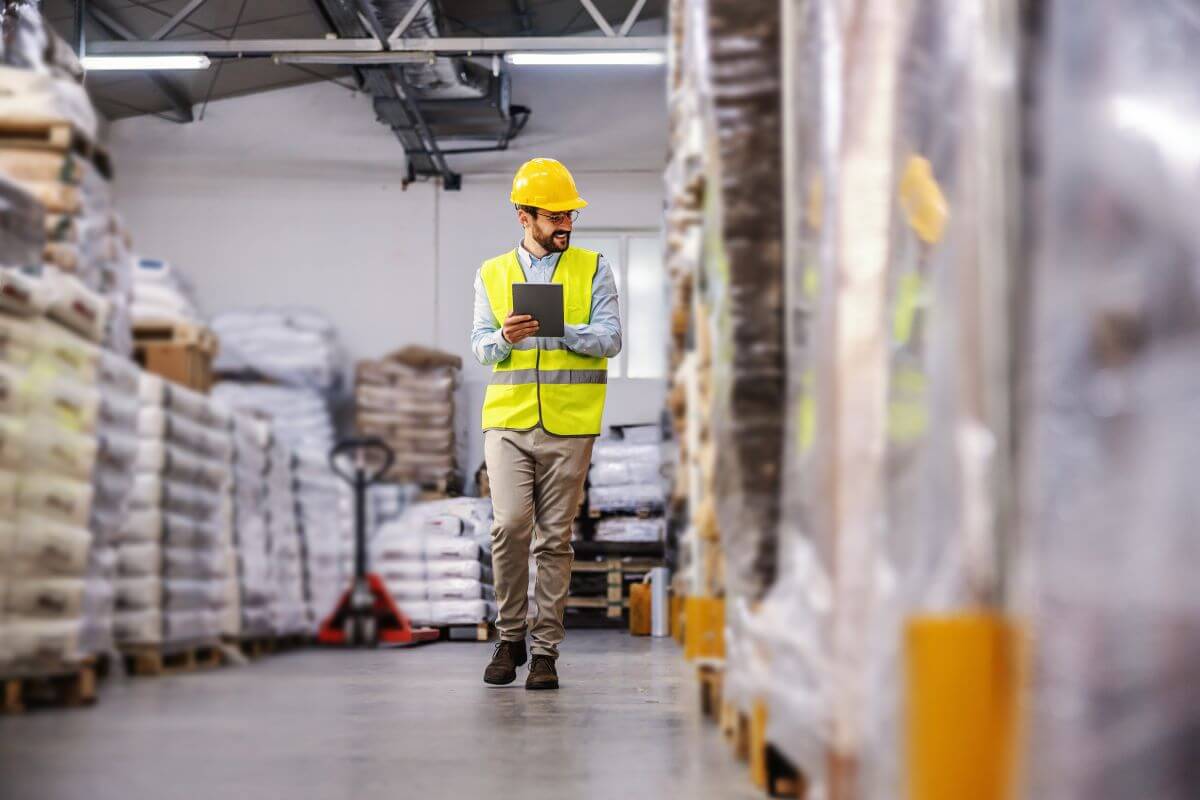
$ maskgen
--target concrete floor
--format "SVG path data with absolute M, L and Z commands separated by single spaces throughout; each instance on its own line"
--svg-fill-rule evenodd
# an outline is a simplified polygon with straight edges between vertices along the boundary
M 525 692 L 524 671 L 511 687 L 486 687 L 480 679 L 492 645 L 446 642 L 406 651 L 302 651 L 274 656 L 243 667 L 164 678 L 108 681 L 96 708 L 76 711 L 42 711 L 0 719 L 0 800 L 193 800 L 200 797 L 239 800 L 362 800 L 412 798 L 487 799 L 759 798 L 714 727 L 699 720 L 694 678 L 673 641 L 631 637 L 615 631 L 570 631 L 559 666 L 563 687 L 559 692 Z

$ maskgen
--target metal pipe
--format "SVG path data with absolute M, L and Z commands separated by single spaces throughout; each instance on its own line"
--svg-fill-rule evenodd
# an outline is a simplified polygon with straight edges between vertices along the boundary
M 585 52 L 602 51 L 665 52 L 667 41 L 663 36 L 627 37 L 533 37 L 440 37 L 395 40 L 392 52 L 403 53 L 422 52 L 442 55 L 520 52 Z M 98 55 L 147 55 L 193 53 L 212 55 L 224 54 L 250 56 L 292 52 L 384 52 L 384 46 L 374 38 L 352 38 L 314 39 L 178 39 L 166 41 L 104 41 L 92 43 L 90 53 Z

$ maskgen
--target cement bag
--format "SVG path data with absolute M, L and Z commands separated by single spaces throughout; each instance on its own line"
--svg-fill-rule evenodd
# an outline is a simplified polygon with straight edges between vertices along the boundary
M 187 579 L 175 579 L 171 578 L 163 581 L 162 586 L 163 608 L 171 612 L 203 609 L 211 605 L 207 582 Z
M 53 420 L 66 429 L 80 433 L 95 434 L 100 412 L 100 393 L 93 387 L 84 385 L 72 376 L 64 376 L 45 381 L 35 380 L 30 383 L 29 403 L 34 411 Z
M 25 366 L 30 363 L 38 345 L 37 327 L 31 322 L 6 315 L 0 315 L 0 361 L 11 366 Z M 3 271 L 0 274 L 9 275 L 10 271 Z
M 0 361 L 0 414 L 19 416 L 25 413 L 29 405 L 29 373 L 23 367 Z
M 22 420 L 14 417 L 0 415 L 0 467 L 15 470 L 20 470 L 24 463 L 23 459 L 25 448 L 26 425 Z
M 436 536 L 462 536 L 464 529 L 464 524 L 461 518 L 447 514 L 441 514 L 426 519 L 421 528 L 421 534 Z
M 435 624 L 433 621 L 432 604 L 426 601 L 418 600 L 406 600 L 398 603 L 400 610 L 409 617 L 411 623 L 416 626 L 423 626 Z
M 213 401 L 208 396 L 174 383 L 166 385 L 167 407 L 173 412 L 181 415 L 199 424 L 209 427 L 216 427 L 227 421 L 227 413 L 223 407 L 215 407 Z
M 0 468 L 0 519 L 5 520 L 15 519 L 17 513 L 20 477 L 16 472 Z
M 101 425 L 131 431 L 136 430 L 138 415 L 140 408 L 135 395 L 116 392 L 109 390 L 104 390 L 100 395 L 100 403 L 98 413 L 98 419 Z
M 12 551 L 14 570 L 25 575 L 39 575 L 82 576 L 86 572 L 92 536 L 86 529 L 74 527 L 54 520 L 22 515 L 17 519 L 15 544 Z
M 373 563 L 380 564 L 386 561 L 419 560 L 424 556 L 424 541 L 418 537 L 410 537 L 404 538 L 398 537 L 379 542 L 373 544 Z
M 160 508 L 143 508 L 130 511 L 116 539 L 120 542 L 157 542 L 163 530 L 163 516 Z
M 94 487 L 86 483 L 43 473 L 33 473 L 22 476 L 18 497 L 18 507 L 23 514 L 37 515 L 79 527 L 86 527 L 89 520 Z
M 82 615 L 86 581 L 74 578 L 15 578 L 9 582 L 6 603 L 7 613 L 17 616 L 50 619 L 63 619 L 78 618 Z
M 593 540 L 603 542 L 632 542 L 653 543 L 662 541 L 665 535 L 665 519 L 642 519 L 635 517 L 614 517 L 601 520 L 597 523 Z
M 660 444 L 639 444 L 627 443 L 617 440 L 609 440 L 601 439 L 596 441 L 593 448 L 592 464 L 611 461 L 624 462 L 660 463 L 662 458 Z
M 162 581 L 156 577 L 120 577 L 114 581 L 114 586 L 116 607 L 119 611 L 142 610 L 159 608 L 162 603 Z
M 66 430 L 50 421 L 42 419 L 33 419 L 28 423 L 23 441 L 25 461 L 20 462 L 28 468 L 35 468 L 48 472 L 85 481 L 90 481 L 98 454 L 98 441 L 93 437 Z M 6 455 L 7 436 L 0 423 L 0 459 Z
M 426 562 L 419 560 L 390 560 L 379 566 L 375 569 L 388 586 L 394 581 L 423 581 L 427 578 Z
M 155 542 L 125 544 L 119 547 L 117 553 L 120 572 L 123 577 L 147 577 L 160 575 L 163 569 L 161 547 Z
M 216 626 L 211 622 L 203 611 L 163 612 L 163 632 L 164 640 L 170 642 L 180 642 L 212 638 L 216 632 Z
M 424 544 L 423 550 L 426 560 L 443 559 L 479 559 L 482 554 L 482 549 L 479 543 L 471 539 L 448 537 L 428 537 L 423 540 Z
M 489 586 L 482 584 L 478 579 L 468 578 L 441 578 L 443 579 L 432 580 L 427 583 L 428 596 L 431 601 L 459 599 L 463 600 L 486 599 L 494 599 L 494 590 Z
M 167 390 L 165 380 L 159 376 L 143 372 L 139 375 L 138 392 L 139 401 L 142 406 L 161 408 L 165 407 Z
M 137 436 L 104 429 L 97 438 L 98 448 L 98 461 L 106 466 L 126 470 L 131 470 L 135 468 L 140 440 Z M 132 424 L 129 429 L 133 428 Z
M 392 580 L 387 583 L 389 592 L 397 602 L 412 600 L 424 600 L 428 598 L 428 592 L 427 583 L 422 580 Z
M 660 459 L 653 461 L 604 461 L 593 464 L 589 472 L 589 481 L 591 485 L 597 487 L 636 484 L 652 484 L 662 481 L 662 467 Z
M 139 437 L 135 467 L 138 471 L 149 474 L 161 473 L 165 469 L 168 444 L 160 438 L 151 438 Z
M 51 73 L 0 65 L 0 117 L 8 121 L 38 123 L 68 121 L 93 142 L 98 136 L 98 117 L 84 87 L 70 80 L 54 77 Z
M 162 641 L 162 629 L 163 625 L 161 613 L 156 610 L 146 610 L 142 611 L 118 612 L 113 616 L 113 636 L 115 641 L 122 644 L 156 644 Z
M 210 490 L 199 488 L 173 480 L 164 480 L 162 502 L 165 511 L 191 516 L 197 519 L 206 520 L 214 516 L 220 507 L 220 495 Z
M 55 270 L 45 273 L 52 280 L 53 298 L 48 312 L 49 316 L 83 336 L 95 342 L 103 341 L 109 317 L 112 312 L 112 305 L 105 297 L 93 291 L 76 277 Z
M 163 481 L 158 473 L 138 472 L 135 477 L 133 489 L 130 495 L 131 508 L 135 510 L 142 509 L 156 509 L 161 507 L 163 498 Z
M 95 344 L 84 340 L 60 327 L 49 319 L 41 318 L 34 323 L 37 331 L 38 351 L 36 358 L 39 364 L 49 369 L 53 374 L 73 377 L 85 385 L 94 385 L 98 379 L 102 349 Z
M 462 560 L 441 560 L 424 562 L 425 575 L 432 580 L 451 578 L 469 579 L 480 581 L 484 580 L 484 565 L 477 559 Z
M 661 511 L 665 505 L 665 491 L 660 481 L 649 485 L 633 485 L 594 487 L 589 490 L 589 506 L 593 511 L 610 512 Z
M 32 665 L 58 665 L 77 662 L 82 658 L 81 640 L 83 629 L 81 621 L 77 620 L 49 620 L 23 621 L 10 624 L 9 628 L 11 652 L 16 662 Z
M 495 618 L 495 604 L 479 598 L 479 600 L 451 600 L 435 601 L 430 603 L 430 624 L 439 625 L 472 624 L 484 621 L 489 621 Z
M 142 372 L 135 363 L 121 355 L 102 349 L 98 366 L 98 383 L 111 392 L 130 396 L 136 400 L 139 393 Z

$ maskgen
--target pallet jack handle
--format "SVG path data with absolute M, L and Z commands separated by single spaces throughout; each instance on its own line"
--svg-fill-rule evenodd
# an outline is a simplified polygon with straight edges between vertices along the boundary
M 366 506 L 367 488 L 381 479 L 395 462 L 395 453 L 384 441 L 376 437 L 345 438 L 330 451 L 329 460 L 331 469 L 354 488 L 355 502 L 355 577 L 361 579 L 367 575 Z M 345 456 L 352 456 L 354 467 L 354 473 L 343 471 L 340 459 Z M 372 452 L 382 455 L 382 466 L 370 470 L 370 456 Z

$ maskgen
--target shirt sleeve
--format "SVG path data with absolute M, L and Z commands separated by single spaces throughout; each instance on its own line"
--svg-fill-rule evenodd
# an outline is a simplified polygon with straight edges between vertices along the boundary
M 492 365 L 506 359 L 511 354 L 512 347 L 502 336 L 500 323 L 495 317 L 481 276 L 477 271 L 474 283 L 473 323 L 471 337 L 472 350 L 478 361 L 484 365 Z
M 601 254 L 593 281 L 590 322 L 582 325 L 566 325 L 564 331 L 564 344 L 570 350 L 585 356 L 612 358 L 619 354 L 622 348 L 622 331 L 618 295 L 612 270 L 605 258 Z

